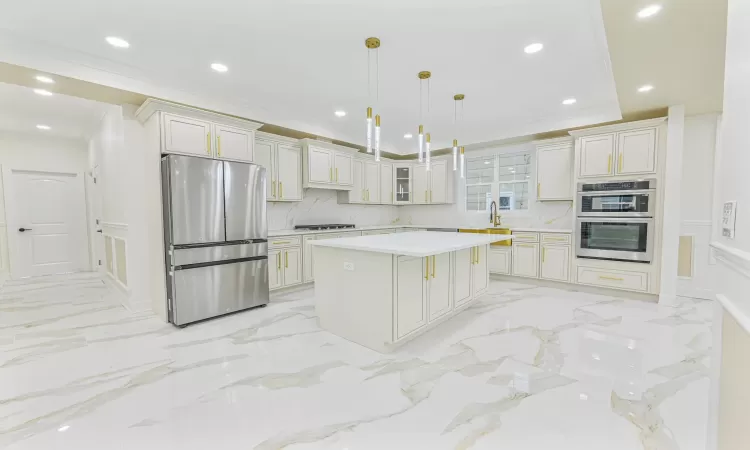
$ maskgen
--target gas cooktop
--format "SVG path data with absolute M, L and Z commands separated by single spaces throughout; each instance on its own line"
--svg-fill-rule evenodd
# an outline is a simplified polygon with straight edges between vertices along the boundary
M 340 229 L 346 229 L 355 228 L 355 224 L 318 224 L 316 225 L 295 225 L 295 229 L 312 230 L 319 230 Z

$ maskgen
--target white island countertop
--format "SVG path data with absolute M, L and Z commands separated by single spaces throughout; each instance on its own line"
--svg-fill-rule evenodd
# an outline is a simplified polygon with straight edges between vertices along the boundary
M 417 257 L 425 257 L 450 252 L 512 239 L 512 235 L 459 233 L 443 232 L 422 232 L 401 233 L 332 239 L 309 242 L 315 246 L 401 255 Z

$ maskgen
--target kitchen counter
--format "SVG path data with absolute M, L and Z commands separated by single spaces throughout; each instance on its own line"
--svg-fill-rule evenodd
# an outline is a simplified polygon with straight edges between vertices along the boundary
M 421 231 L 417 232 L 367 236 L 320 240 L 310 243 L 316 247 L 325 247 L 418 257 L 424 257 L 482 246 L 501 241 L 512 239 L 512 235 L 478 234 Z
M 493 227 L 487 226 L 482 227 L 472 226 L 445 226 L 423 225 L 413 225 L 393 224 L 391 225 L 385 225 L 363 226 L 353 228 L 341 229 L 315 230 L 295 230 L 291 229 L 283 230 L 272 230 L 268 232 L 268 237 L 274 237 L 313 234 L 338 233 L 342 233 L 354 231 L 368 231 L 388 229 L 401 229 L 405 228 L 420 229 L 461 229 L 482 230 Z M 547 233 L 563 233 L 572 234 L 573 230 L 569 229 L 533 228 L 524 228 L 510 227 L 511 231 Z M 506 228 L 502 226 L 500 228 Z

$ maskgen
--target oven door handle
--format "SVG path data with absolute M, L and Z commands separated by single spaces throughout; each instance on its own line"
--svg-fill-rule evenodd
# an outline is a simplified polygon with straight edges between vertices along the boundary
M 611 191 L 578 191 L 579 196 L 592 196 L 599 197 L 617 195 L 642 195 L 649 196 L 650 194 L 654 194 L 657 190 L 649 189 L 650 190 Z
M 614 217 L 580 217 L 576 220 L 580 223 L 584 222 L 603 223 L 640 223 L 653 224 L 655 219 L 651 218 L 636 218 Z

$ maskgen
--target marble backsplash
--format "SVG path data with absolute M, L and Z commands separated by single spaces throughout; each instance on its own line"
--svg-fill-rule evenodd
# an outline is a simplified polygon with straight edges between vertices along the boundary
M 337 197 L 337 191 L 320 189 L 304 189 L 304 201 L 291 203 L 269 202 L 267 212 L 269 230 L 278 230 L 293 229 L 295 225 L 305 224 L 338 223 L 354 224 L 358 226 L 379 225 L 386 225 L 399 223 L 399 208 L 395 206 L 377 205 L 360 205 L 338 204 Z
M 458 226 L 465 226 L 469 227 L 484 226 L 489 224 L 489 214 L 485 212 L 469 212 L 462 210 L 461 204 L 451 204 L 447 205 L 415 205 L 399 207 L 399 223 L 407 225 Z M 573 229 L 575 216 L 571 202 L 553 202 L 547 203 L 533 202 L 529 211 L 500 212 L 502 226 L 517 227 L 561 229 Z

